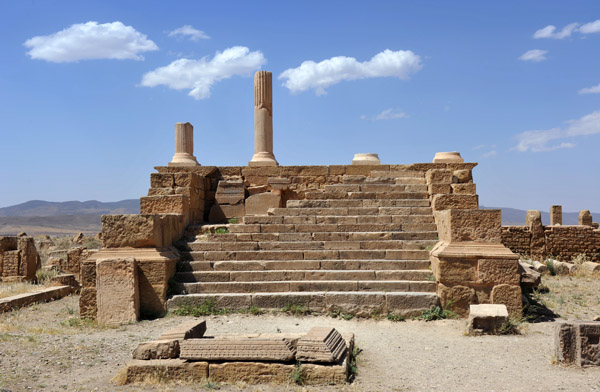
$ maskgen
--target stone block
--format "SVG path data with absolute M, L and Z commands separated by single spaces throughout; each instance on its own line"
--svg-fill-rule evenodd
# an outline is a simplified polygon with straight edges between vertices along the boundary
M 462 169 L 458 170 L 454 170 L 453 172 L 453 176 L 452 181 L 454 184 L 463 184 L 472 183 L 473 179 L 472 175 L 472 171 L 469 169 Z
M 600 366 L 600 322 L 580 322 L 576 324 L 577 332 L 577 355 L 578 353 L 577 364 L 580 366 Z
M 235 339 L 194 339 L 182 340 L 180 343 L 180 358 L 195 361 L 199 360 L 218 361 L 236 360 L 237 361 L 270 361 L 287 362 L 295 360 L 296 349 L 288 339 L 282 338 L 254 338 L 240 337 Z
M 593 222 L 593 218 L 589 210 L 580 210 L 578 218 L 578 223 L 579 225 L 588 226 L 592 226 Z
M 436 211 L 452 209 L 478 209 L 478 196 L 476 195 L 448 194 L 450 195 L 441 194 L 433 196 L 432 203 L 432 209 Z
M 151 173 L 151 188 L 172 188 L 174 185 L 174 176 L 175 175 L 171 174 Z
M 447 286 L 439 282 L 438 287 L 438 295 L 440 299 L 441 306 L 450 310 L 462 316 L 467 316 L 469 311 L 470 305 L 477 303 L 477 297 L 474 289 L 463 285 Z
M 97 291 L 95 287 L 83 287 L 81 290 L 79 302 L 80 313 L 80 317 L 83 318 L 96 319 L 97 311 Z
M 471 195 L 475 195 L 476 193 L 476 184 L 472 183 L 467 183 L 463 184 L 462 183 L 458 184 L 451 184 L 452 194 Z
M 375 313 L 383 313 L 385 308 L 385 293 L 370 293 L 366 292 L 358 293 L 353 293 L 325 292 L 326 311 L 341 311 L 353 314 L 360 317 L 367 317 Z
M 171 195 L 175 194 L 175 192 L 173 188 L 149 188 L 147 196 L 169 195 Z
M 167 214 L 163 215 L 153 214 L 136 215 L 132 214 L 130 215 L 103 215 L 101 219 L 102 221 L 102 240 L 104 248 L 121 248 L 125 247 L 142 248 L 161 248 L 170 246 L 174 240 L 180 238 L 183 233 L 184 225 L 183 217 L 179 215 L 173 215 Z
M 433 184 L 429 184 L 428 187 L 428 192 L 430 195 L 441 194 L 449 194 L 452 192 L 452 188 L 450 184 L 441 184 L 435 183 Z
M 599 263 L 586 261 L 586 262 L 582 263 L 579 267 L 578 271 L 580 271 L 587 276 L 600 275 L 600 265 Z
M 101 259 L 97 261 L 96 272 L 97 308 L 97 319 L 99 323 L 110 325 L 119 325 L 137 321 L 140 315 L 137 263 L 134 258 L 124 258 L 122 259 Z
M 436 281 L 444 283 L 462 283 L 464 284 L 477 281 L 478 280 L 476 259 L 455 259 L 433 258 L 431 263 L 435 263 L 434 273 Z
M 484 304 L 480 305 L 470 305 L 469 312 L 468 325 L 467 329 L 469 334 L 476 333 L 497 333 L 503 324 L 508 321 L 508 312 L 505 305 Z
M 215 199 L 218 204 L 237 204 L 241 202 L 245 199 L 245 190 L 243 182 L 239 181 L 227 181 L 223 180 L 218 182 L 217 192 L 216 190 Z
M 278 383 L 280 384 L 289 383 L 292 375 L 296 368 L 295 364 L 288 364 L 261 362 L 225 362 L 223 363 L 210 363 L 209 368 L 210 380 L 214 382 L 233 383 L 241 382 L 250 384 L 273 383 Z
M 83 287 L 95 287 L 96 281 L 96 260 L 84 260 L 80 266 L 80 282 Z
M 496 285 L 500 284 L 519 285 L 521 276 L 520 277 L 518 260 L 514 259 L 478 259 L 477 266 L 478 280 L 485 284 L 489 284 Z
M 267 215 L 269 208 L 281 208 L 281 196 L 273 193 L 267 192 L 253 195 L 248 197 L 245 202 L 245 215 Z
M 197 320 L 197 319 L 182 323 L 182 324 L 163 333 L 159 338 L 159 340 L 164 340 L 175 339 L 179 340 L 192 339 L 198 339 L 203 337 L 206 330 L 206 320 Z
M 178 173 L 174 174 L 174 187 L 183 187 L 198 188 L 203 189 L 204 185 L 203 178 L 196 173 L 190 172 L 186 172 L 182 173 Z
M 501 210 L 476 210 L 471 209 L 457 210 L 452 209 L 436 212 L 436 219 L 440 240 L 447 242 L 468 242 L 466 241 L 493 243 L 501 243 L 502 239 Z
M 432 169 L 427 171 L 425 175 L 427 184 L 451 184 L 453 179 L 453 171 L 446 169 Z
M 155 383 L 169 381 L 204 382 L 208 379 L 208 368 L 209 366 L 207 362 L 189 362 L 179 359 L 158 359 L 154 360 L 134 360 L 128 363 L 126 371 L 126 383 L 142 382 L 151 383 Z
M 140 197 L 140 210 L 141 214 L 175 214 L 187 217 L 189 213 L 189 198 L 185 195 L 174 195 L 152 196 Z
M 335 328 L 329 327 L 313 327 L 308 333 L 299 340 L 297 346 L 296 359 L 301 362 L 324 363 L 338 363 L 347 350 L 346 343 L 339 332 Z
M 526 214 L 526 221 L 525 223 L 529 230 L 531 234 L 530 247 L 530 253 L 532 257 L 542 257 L 546 255 L 546 246 L 545 239 L 544 228 L 542 224 L 541 213 L 539 210 L 528 210 Z
M 214 223 L 218 223 L 227 222 L 228 219 L 232 218 L 236 218 L 241 219 L 245 214 L 245 207 L 243 203 L 232 205 L 224 204 L 222 205 L 218 204 L 214 204 L 211 208 L 209 215 L 209 222 Z
M 177 358 L 179 355 L 180 349 L 178 340 L 161 339 L 154 341 L 140 343 L 133 352 L 133 359 L 143 360 L 162 359 L 168 359 Z
M 506 305 L 510 318 L 514 320 L 520 320 L 522 317 L 522 294 L 520 286 L 516 285 L 501 284 L 493 287 L 491 295 L 491 302 L 494 304 L 502 304 Z

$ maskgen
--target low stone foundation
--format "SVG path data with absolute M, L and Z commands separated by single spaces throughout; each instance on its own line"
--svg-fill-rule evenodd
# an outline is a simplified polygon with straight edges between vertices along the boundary
M 40 258 L 36 248 L 33 237 L 24 236 L 12 236 L 0 237 L 0 281 L 5 282 L 36 281 L 36 272 L 41 266 Z

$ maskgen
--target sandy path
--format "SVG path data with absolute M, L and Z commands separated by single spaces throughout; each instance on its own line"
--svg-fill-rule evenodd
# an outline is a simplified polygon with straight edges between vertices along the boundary
M 415 391 L 443 390 L 451 391 L 600 391 L 600 368 L 567 368 L 552 364 L 553 323 L 529 324 L 521 336 L 493 336 L 471 337 L 463 335 L 465 321 L 451 320 L 433 322 L 411 321 L 396 323 L 385 320 L 339 320 L 321 316 L 294 317 L 283 315 L 230 315 L 207 317 L 208 334 L 247 332 L 305 332 L 315 325 L 331 325 L 342 331 L 355 332 L 357 345 L 363 350 L 359 357 L 359 373 L 355 383 L 342 387 L 302 388 L 294 385 L 273 387 L 263 386 L 221 385 L 220 390 L 278 391 L 283 390 Z M 193 385 L 115 386 L 109 381 L 131 357 L 131 352 L 138 342 L 156 337 L 163 331 L 184 321 L 184 317 L 171 317 L 110 329 L 104 329 L 78 323 L 77 297 L 70 297 L 49 304 L 39 305 L 0 316 L 0 386 L 10 391 L 192 391 L 203 389 Z

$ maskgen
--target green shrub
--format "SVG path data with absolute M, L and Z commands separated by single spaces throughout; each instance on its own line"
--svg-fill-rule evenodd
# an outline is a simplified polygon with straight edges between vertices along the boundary
M 424 311 L 418 318 L 419 319 L 426 321 L 442 320 L 443 319 L 456 318 L 458 315 L 454 312 L 447 309 L 443 309 L 439 306 L 435 306 L 432 308 Z

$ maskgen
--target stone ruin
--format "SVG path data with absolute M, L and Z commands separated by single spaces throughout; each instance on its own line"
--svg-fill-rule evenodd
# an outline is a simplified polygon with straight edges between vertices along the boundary
M 11 282 L 36 281 L 36 272 L 41 266 L 40 258 L 37 251 L 33 237 L 25 235 L 11 236 L 0 237 L 0 281 L 5 282 Z
M 278 333 L 274 334 L 244 334 L 205 336 L 206 321 L 192 320 L 162 334 L 157 340 L 140 343 L 133 353 L 133 359 L 126 367 L 123 383 L 147 382 L 158 376 L 171 381 L 186 381 L 201 382 L 205 381 L 234 383 L 238 382 L 251 383 L 294 383 L 294 376 L 304 384 L 333 384 L 346 383 L 351 373 L 350 368 L 354 344 L 354 334 L 340 334 L 336 329 L 329 327 L 314 327 L 305 334 Z
M 260 71 L 255 77 L 255 152 L 248 166 L 220 167 L 199 165 L 193 153 L 193 126 L 187 122 L 175 125 L 175 154 L 168 166 L 160 166 L 152 173 L 148 195 L 141 198 L 139 215 L 106 215 L 102 217 L 102 249 L 81 262 L 81 316 L 97 318 L 102 323 L 115 324 L 164 315 L 167 309 L 184 305 L 195 306 L 210 301 L 220 308 L 246 309 L 252 306 L 274 310 L 292 304 L 317 312 L 342 311 L 361 316 L 391 313 L 407 316 L 416 315 L 439 304 L 466 316 L 470 304 L 505 304 L 511 317 L 521 317 L 521 294 L 518 256 L 502 243 L 501 215 L 499 210 L 480 210 L 472 170 L 477 163 L 465 163 L 458 152 L 437 153 L 432 163 L 402 164 L 382 164 L 374 154 L 357 155 L 353 164 L 322 166 L 279 166 L 273 152 L 271 73 Z
M 525 226 L 502 226 L 502 243 L 516 253 L 537 260 L 544 260 L 548 258 L 554 258 L 558 260 L 571 260 L 582 254 L 592 262 L 600 262 L 600 230 L 597 222 L 593 222 L 592 216 L 589 210 L 581 210 L 579 214 L 578 225 L 562 225 L 562 207 L 558 205 L 553 205 L 550 211 L 550 225 L 543 226 L 540 211 L 536 210 L 528 210 L 526 216 Z

